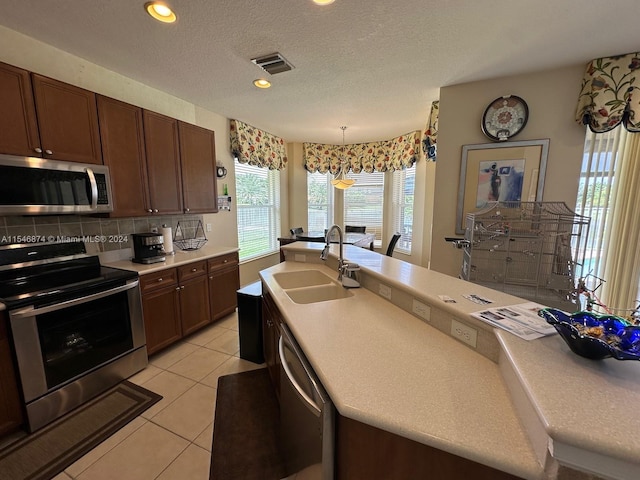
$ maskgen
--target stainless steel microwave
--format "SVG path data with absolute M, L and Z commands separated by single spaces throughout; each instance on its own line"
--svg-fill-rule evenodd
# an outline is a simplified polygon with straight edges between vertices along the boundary
M 109 170 L 107 166 L 50 160 L 33 157 L 22 157 L 6 155 L 0 155 L 0 215 L 40 215 L 63 214 L 85 214 L 111 212 L 113 210 Z

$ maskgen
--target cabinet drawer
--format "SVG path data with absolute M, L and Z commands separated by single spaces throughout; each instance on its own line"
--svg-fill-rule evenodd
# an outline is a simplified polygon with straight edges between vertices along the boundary
M 178 267 L 178 278 L 180 282 L 206 273 L 206 259 L 201 261 L 195 262 L 182 266 Z
M 177 272 L 175 268 L 171 268 L 160 271 L 140 276 L 140 284 L 142 292 L 150 291 L 169 285 L 176 285 L 178 280 L 177 276 Z
M 238 264 L 238 253 L 234 251 L 234 253 L 223 255 L 216 257 L 208 259 L 208 269 L 211 273 L 211 271 L 226 267 L 234 264 Z

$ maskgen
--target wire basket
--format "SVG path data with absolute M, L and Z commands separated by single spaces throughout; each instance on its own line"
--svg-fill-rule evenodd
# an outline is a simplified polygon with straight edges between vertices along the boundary
M 178 222 L 175 232 L 173 242 L 176 246 L 182 250 L 190 251 L 199 249 L 206 244 L 208 240 L 206 238 L 201 220 L 187 220 Z

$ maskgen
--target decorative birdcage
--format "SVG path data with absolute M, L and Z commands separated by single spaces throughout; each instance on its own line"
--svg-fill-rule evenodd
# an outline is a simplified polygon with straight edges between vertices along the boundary
M 203 225 L 201 220 L 184 220 L 178 222 L 174 235 L 173 243 L 182 250 L 199 250 L 207 241 L 204 231 Z
M 478 211 L 466 215 L 463 261 L 460 275 L 463 279 L 552 307 L 571 312 L 580 308 L 580 301 L 576 286 L 585 257 L 590 218 L 575 213 L 563 202 L 495 202 Z

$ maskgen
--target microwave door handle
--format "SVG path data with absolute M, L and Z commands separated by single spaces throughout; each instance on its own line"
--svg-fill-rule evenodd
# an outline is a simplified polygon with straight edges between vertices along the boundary
M 280 335 L 278 349 L 282 367 L 291 384 L 294 388 L 298 395 L 315 416 L 320 417 L 321 413 L 321 409 L 309 396 L 295 380 L 284 355 L 284 337 Z
M 85 170 L 89 179 L 91 190 L 91 204 L 90 206 L 91 210 L 97 210 L 98 192 L 97 184 L 93 170 L 91 168 L 87 167 Z
M 40 308 L 35 308 L 32 306 L 11 312 L 10 315 L 13 318 L 21 318 L 34 316 L 60 310 L 109 296 L 137 287 L 140 281 L 136 279 L 125 284 L 114 288 L 86 296 L 47 306 Z

